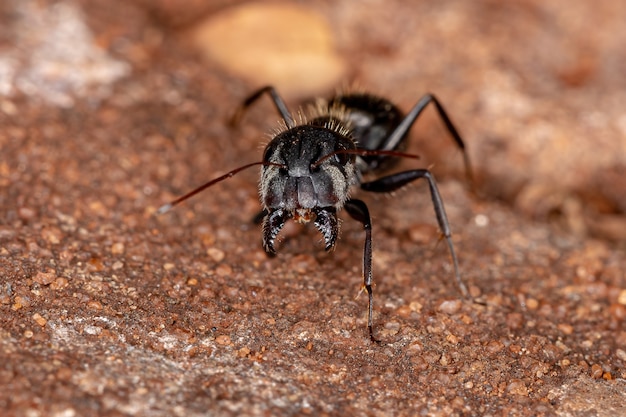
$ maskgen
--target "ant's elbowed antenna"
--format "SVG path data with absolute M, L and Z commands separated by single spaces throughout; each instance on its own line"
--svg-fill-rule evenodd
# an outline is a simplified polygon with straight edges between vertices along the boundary
M 260 161 L 241 166 L 235 169 L 196 188 L 184 195 L 168 203 L 163 205 L 157 210 L 156 214 L 163 214 L 169 211 L 176 205 L 184 201 L 223 180 L 230 178 L 239 172 L 251 167 L 259 165 L 272 165 L 283 166 L 280 164 L 276 164 L 268 162 Z

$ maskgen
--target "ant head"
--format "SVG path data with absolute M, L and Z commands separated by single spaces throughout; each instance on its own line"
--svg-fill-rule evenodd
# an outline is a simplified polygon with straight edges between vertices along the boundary
M 326 128 L 321 120 L 311 122 L 285 130 L 274 137 L 265 150 L 263 158 L 264 165 L 260 183 L 261 200 L 267 209 L 281 208 L 291 212 L 330 207 L 340 208 L 348 197 L 350 187 L 356 182 L 355 155 L 351 153 L 356 149 L 354 142 L 339 129 Z

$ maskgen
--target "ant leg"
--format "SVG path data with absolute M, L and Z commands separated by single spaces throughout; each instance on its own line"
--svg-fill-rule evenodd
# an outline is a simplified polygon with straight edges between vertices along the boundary
M 234 126 L 238 124 L 246 110 L 264 94 L 269 94 L 275 106 L 288 128 L 292 128 L 296 126 L 293 118 L 285 103 L 273 86 L 265 86 L 256 91 L 243 101 L 243 102 L 237 109 L 230 120 L 230 124 Z
M 425 94 L 407 114 L 402 121 L 396 128 L 387 138 L 380 148 L 382 150 L 395 150 L 427 105 L 432 102 L 435 106 L 438 113 L 459 149 L 462 151 L 464 162 L 466 177 L 473 186 L 473 172 L 469 157 L 464 142 L 447 113 L 437 98 L 432 94 Z
M 371 221 L 368 209 L 366 205 L 363 201 L 356 199 L 350 199 L 345 203 L 344 207 L 352 218 L 362 223 L 366 234 L 364 246 L 363 267 L 363 271 L 364 287 L 368 294 L 368 330 L 370 338 L 373 342 L 380 343 L 373 335 L 373 302 L 372 279 L 372 248 L 371 225 Z
M 394 191 L 413 181 L 424 177 L 428 182 L 432 201 L 434 209 L 441 232 L 445 238 L 452 258 L 456 281 L 464 297 L 469 298 L 469 293 L 461 278 L 459 270 L 458 261 L 451 237 L 451 232 L 445 210 L 443 201 L 440 194 L 434 177 L 432 173 L 425 169 L 416 169 L 392 174 L 370 182 L 362 183 L 360 186 L 363 190 L 378 193 L 385 193 Z

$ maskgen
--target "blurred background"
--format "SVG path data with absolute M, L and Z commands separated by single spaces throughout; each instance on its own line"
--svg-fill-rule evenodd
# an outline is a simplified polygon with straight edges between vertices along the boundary
M 15 99 L 66 109 L 106 102 L 131 106 L 139 102 L 164 103 L 214 125 L 253 88 L 273 83 L 294 107 L 307 98 L 330 95 L 339 86 L 356 85 L 388 97 L 406 110 L 428 91 L 437 94 L 464 136 L 475 167 L 480 195 L 508 203 L 526 217 L 552 221 L 580 236 L 592 235 L 616 241 L 626 240 L 626 61 L 626 5 L 612 0 L 543 2 L 538 0 L 411 2 L 396 0 L 354 2 L 267 2 L 178 0 L 76 1 L 6 0 L 0 4 L 0 118 L 19 118 L 34 129 Z M 440 176 L 459 176 L 462 171 L 459 154 L 430 110 L 414 128 L 411 148 Z M 222 145 L 224 157 L 249 145 Z M 223 134 L 219 126 L 208 126 L 208 140 Z M 3 161 L 5 179 L 14 162 Z M 1 134 L 4 146 L 11 140 L 6 129 Z

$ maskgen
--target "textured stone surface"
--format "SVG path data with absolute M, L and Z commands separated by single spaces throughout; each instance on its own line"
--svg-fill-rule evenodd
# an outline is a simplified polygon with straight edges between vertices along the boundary
M 416 124 L 409 150 L 421 154 L 420 166 L 434 165 L 450 220 L 464 278 L 477 302 L 462 301 L 456 288 L 446 247 L 438 240 L 427 186 L 417 184 L 388 198 L 358 194 L 369 203 L 374 222 L 375 330 L 383 344 L 371 344 L 366 333 L 366 296 L 359 297 L 363 230 L 346 216 L 336 251 L 325 253 L 314 228 L 288 226 L 277 258 L 267 258 L 260 246 L 260 229 L 249 221 L 259 211 L 255 170 L 243 172 L 162 216 L 153 215 L 161 204 L 239 165 L 260 159 L 260 147 L 275 124 L 276 112 L 265 100 L 250 110 L 238 129 L 229 129 L 224 121 L 252 88 L 214 62 L 200 59 L 186 27 L 177 32 L 149 17 L 142 2 L 0 2 L 0 372 L 0 408 L 10 415 L 46 416 L 111 415 L 191 416 L 210 415 L 616 415 L 623 414 L 626 353 L 626 258 L 623 237 L 623 111 L 624 27 L 616 23 L 624 7 L 618 2 L 482 2 L 415 3 L 377 0 L 357 9 L 349 3 L 323 2 L 308 5 L 327 20 L 355 82 L 391 98 L 406 110 L 426 91 L 436 92 L 465 137 L 478 175 L 479 194 L 469 192 L 462 175 L 461 159 L 431 110 Z M 99 51 L 87 69 L 116 62 L 132 68 L 124 78 L 102 77 L 91 83 L 92 97 L 70 82 L 51 85 L 71 100 L 60 103 L 11 84 L 33 66 L 26 49 L 19 49 L 25 16 L 14 11 L 30 7 L 44 15 L 53 4 L 78 8 L 89 34 L 83 54 Z M 88 61 L 77 60 L 76 72 Z

